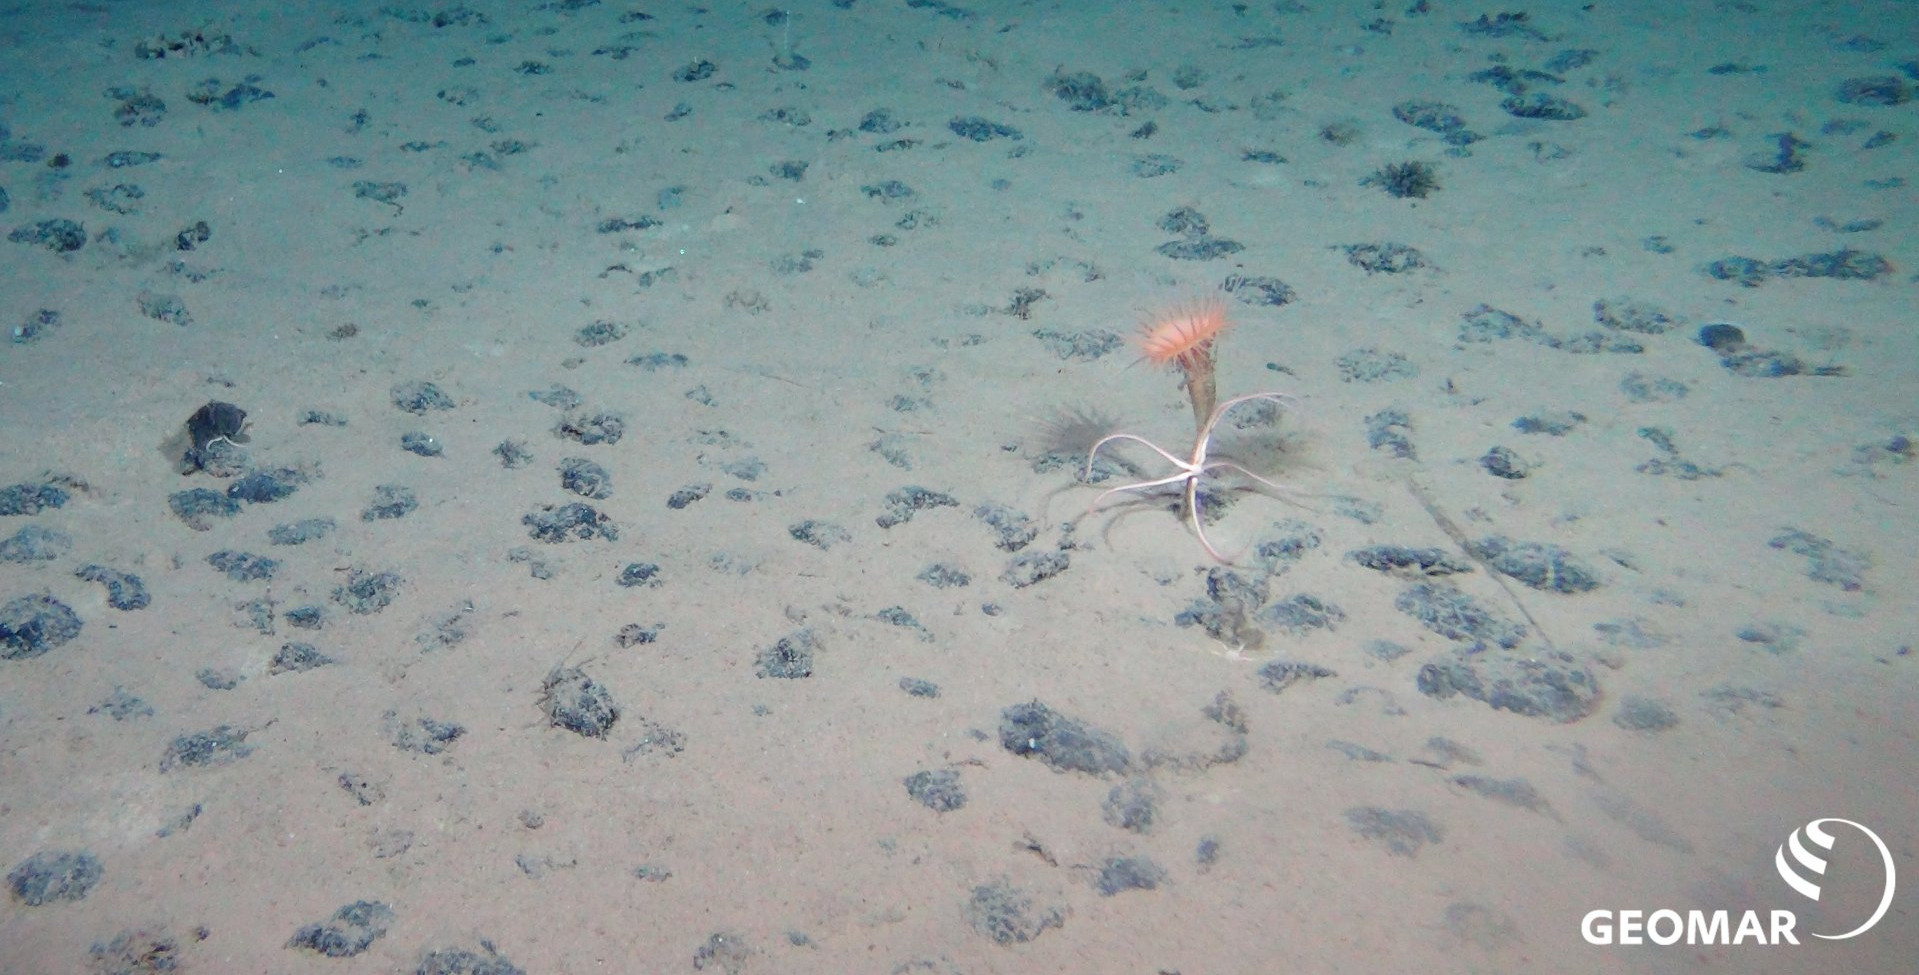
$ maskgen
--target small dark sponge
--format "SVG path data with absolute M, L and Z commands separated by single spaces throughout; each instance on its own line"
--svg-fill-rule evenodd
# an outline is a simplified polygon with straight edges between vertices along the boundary
M 1377 186 L 1395 198 L 1425 198 L 1432 192 L 1440 188 L 1435 167 L 1419 160 L 1386 165 L 1361 181 L 1362 185 Z
M 1729 323 L 1719 322 L 1703 326 L 1699 331 L 1698 340 L 1701 345 L 1723 354 L 1735 352 L 1745 345 L 1745 337 L 1743 331 L 1738 327 Z

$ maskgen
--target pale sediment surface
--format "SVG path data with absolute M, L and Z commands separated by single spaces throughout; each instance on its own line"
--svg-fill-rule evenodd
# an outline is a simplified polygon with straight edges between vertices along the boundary
M 1914 331 L 1915 11 L 1892 6 L 1099 5 L 840 0 L 789 7 L 566 2 L 537 5 L 21 3 L 0 14 L 0 325 L 0 829 L 0 971 L 145 972 L 1905 971 L 1919 951 L 1908 895 L 1858 938 L 1803 946 L 1592 946 L 1580 930 L 1590 910 L 1794 911 L 1800 941 L 1858 926 L 1878 907 L 1886 870 L 1870 838 L 1839 823 L 1817 903 L 1781 879 L 1774 853 L 1810 821 L 1841 816 L 1883 837 L 1902 876 L 1919 876 L 1912 854 L 1917 336 Z M 1100 490 L 1178 473 L 1135 441 L 1083 451 L 1118 430 L 1190 455 L 1193 424 L 1178 378 L 1136 364 L 1125 338 L 1154 312 L 1220 290 L 1235 322 L 1216 347 L 1220 396 L 1284 392 L 1228 413 L 1214 451 L 1291 488 L 1280 497 L 1206 475 L 1206 535 L 1234 564 L 1209 560 L 1171 494 L 1118 494 L 1082 518 Z

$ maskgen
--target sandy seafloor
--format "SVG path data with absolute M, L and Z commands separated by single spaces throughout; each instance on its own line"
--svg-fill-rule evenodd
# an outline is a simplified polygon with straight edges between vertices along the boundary
M 9 196 L 0 297 L 0 484 L 60 486 L 67 503 L 0 520 L 7 658 L 0 665 L 0 972 L 1897 972 L 1915 959 L 1915 491 L 1914 220 L 1919 13 L 1910 4 L 1134 5 L 858 2 L 829 5 L 13 3 L 0 13 L 0 184 Z M 1108 422 L 1186 452 L 1193 426 L 1179 382 L 1102 343 L 1240 276 L 1218 357 L 1221 390 L 1296 396 L 1277 426 L 1229 422 L 1220 443 L 1301 497 L 1240 494 L 1208 531 L 1241 565 L 1220 576 L 1173 508 L 1122 504 L 1064 530 L 1098 492 L 1046 457 L 1063 416 Z M 1878 927 L 1850 941 L 1793 947 L 1592 947 L 1578 933 L 1589 909 L 1791 909 L 1802 932 L 1843 930 L 1872 912 L 1884 879 L 1876 851 L 1843 826 L 1818 904 L 1784 886 L 1774 851 L 1816 817 L 1853 819 L 1885 838 L 1904 884 Z M 305 475 L 294 494 L 189 527 L 168 499 L 235 481 L 178 469 L 183 421 L 213 399 L 247 410 L 246 468 Z M 1001 743 L 1007 709 L 1036 702 L 1088 728 L 1109 772 L 1058 771 Z M 1416 483 L 1463 537 L 1555 546 L 1584 593 L 1497 584 L 1413 495 Z M 1558 679 L 1551 715 L 1422 693 L 1422 672 Z M 579 668 L 621 711 L 600 738 L 553 726 L 542 689 L 557 668 Z M 1733 323 L 1768 360 L 1844 375 L 1742 375 L 1696 338 L 1709 323 Z M 618 537 L 543 544 L 522 519 L 574 501 L 593 505 Z M 1438 549 L 1460 572 L 1428 580 L 1366 569 L 1349 554 L 1382 545 Z M 1405 610 L 1456 597 L 1513 647 L 1450 639 Z M 1585 110 L 1580 120 L 1521 119 L 1502 110 L 1494 69 Z M 1437 190 L 1397 199 L 1366 177 L 1408 160 L 1432 164 Z M 559 465 L 576 456 L 602 465 L 611 495 L 589 502 L 562 489 Z M 1426 266 L 1371 274 L 1348 258 L 1368 243 L 1413 247 Z M 85 566 L 137 575 L 150 604 L 118 611 Z M 555 429 L 605 411 L 625 421 L 618 443 L 582 446 Z M 340 588 L 388 572 L 399 580 L 383 610 L 354 613 Z M 889 495 L 913 486 L 952 498 L 888 528 Z M 236 580 L 209 563 L 221 551 L 275 559 L 271 579 Z M 1014 559 L 1066 556 L 1066 571 L 1025 587 L 1004 576 Z M 27 626 L 48 598 L 82 626 L 63 643 Z M 1394 117 L 1408 101 L 1451 106 L 1453 135 Z M 452 408 L 403 412 L 394 389 L 427 381 Z M 404 518 L 363 518 L 384 485 L 418 500 Z M 48 219 L 83 227 L 77 250 L 35 244 Z M 1169 258 L 1162 243 L 1238 242 L 1206 261 Z M 269 531 L 333 518 L 331 533 L 290 546 Z M 292 643 L 333 659 L 306 671 L 271 664 Z M 1755 261 L 1752 286 L 1707 273 L 1734 256 Z M 1855 278 L 1795 275 L 1837 251 Z M 1494 477 L 1481 459 L 1499 446 L 1528 476 Z M 580 397 L 571 411 L 529 398 L 559 384 Z M 1581 414 L 1560 436 L 1513 426 Z M 939 588 L 920 577 L 937 564 L 971 579 Z M 435 438 L 438 458 L 401 449 L 411 432 Z M 107 167 L 111 152 L 159 153 L 141 166 Z M 493 449 L 510 440 L 532 459 L 509 469 Z M 1254 592 L 1236 617 L 1208 593 Z

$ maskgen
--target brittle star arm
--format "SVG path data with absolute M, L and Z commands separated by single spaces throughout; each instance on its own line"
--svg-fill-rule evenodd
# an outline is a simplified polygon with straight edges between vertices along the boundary
M 1085 514 L 1090 514 L 1100 506 L 1107 498 L 1116 493 L 1148 490 L 1186 480 L 1189 494 L 1197 480 L 1197 476 L 1181 470 L 1180 473 L 1154 480 L 1118 486 L 1105 490 L 1090 503 Z
M 1188 478 L 1185 490 L 1185 503 L 1192 527 L 1198 540 L 1206 552 L 1218 562 L 1229 565 L 1233 562 L 1214 547 L 1204 532 L 1198 488 L 1199 477 L 1195 475 Z
M 1189 473 L 1197 473 L 1195 466 L 1184 461 L 1143 437 L 1128 433 L 1116 433 L 1105 436 L 1095 443 L 1089 451 L 1083 479 L 1090 481 L 1093 464 L 1100 449 L 1109 443 L 1121 440 L 1136 442 L 1155 452 L 1169 462 Z
M 1227 470 L 1256 482 L 1272 490 L 1277 497 L 1298 504 L 1304 503 L 1299 500 L 1303 495 L 1290 486 L 1279 483 L 1257 474 L 1237 463 L 1229 461 L 1216 461 L 1207 465 L 1204 471 Z

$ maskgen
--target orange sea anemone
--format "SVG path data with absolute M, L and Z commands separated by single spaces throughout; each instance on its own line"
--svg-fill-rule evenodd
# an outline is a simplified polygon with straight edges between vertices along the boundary
M 1195 299 L 1158 316 L 1144 326 L 1137 340 L 1143 359 L 1157 366 L 1177 365 L 1183 369 L 1189 369 L 1210 350 L 1210 345 L 1228 326 L 1225 304 L 1220 298 L 1208 296 Z

